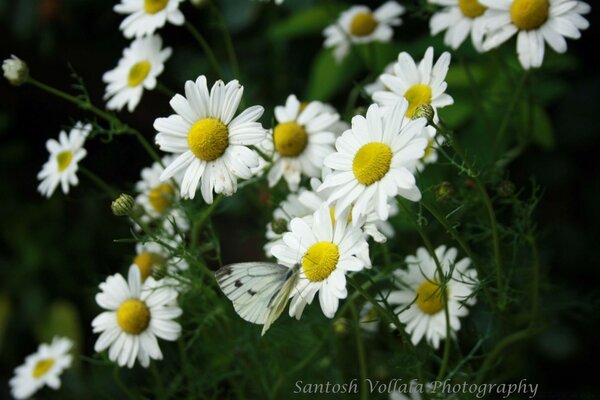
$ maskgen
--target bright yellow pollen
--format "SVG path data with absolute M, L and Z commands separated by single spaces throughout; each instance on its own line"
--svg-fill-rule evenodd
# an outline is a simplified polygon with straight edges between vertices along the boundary
M 411 87 L 405 92 L 404 96 L 409 103 L 409 106 L 405 115 L 412 118 L 418 106 L 425 104 L 430 104 L 432 95 L 431 87 L 428 85 L 420 84 L 416 84 Z
M 139 268 L 141 276 L 142 281 L 145 281 L 154 271 L 155 267 L 160 266 L 164 262 L 164 258 L 158 254 L 150 252 L 143 252 L 134 257 L 133 263 Z
M 549 0 L 514 0 L 510 10 L 510 13 L 513 24 L 521 30 L 525 30 L 526 31 L 536 29 L 543 25 L 548 18 L 549 12 Z
M 172 205 L 174 198 L 175 191 L 172 185 L 168 183 L 163 183 L 158 185 L 151 190 L 148 195 L 148 199 L 152 207 L 159 213 L 164 213 Z
M 382 179 L 387 173 L 389 171 L 393 154 L 390 147 L 383 143 L 373 142 L 362 146 L 355 155 L 352 166 L 353 172 L 357 180 L 362 184 L 368 186 Z
M 47 359 L 43 359 L 38 361 L 35 366 L 32 374 L 34 378 L 39 378 L 47 373 L 52 367 L 55 363 L 55 361 L 52 357 Z
M 277 151 L 284 157 L 295 157 L 301 154 L 304 150 L 308 142 L 308 137 L 304 127 L 293 121 L 278 124 L 274 129 L 274 144 Z
M 136 87 L 140 85 L 146 78 L 150 72 L 151 66 L 150 62 L 146 61 L 140 61 L 132 66 L 129 72 L 128 79 L 128 85 L 131 87 Z
M 482 15 L 486 11 L 486 7 L 480 4 L 478 0 L 458 0 L 458 5 L 460 10 L 464 16 L 473 19 L 478 17 Z
M 426 281 L 421 284 L 417 290 L 417 298 L 416 303 L 419 308 L 422 312 L 426 314 L 433 315 L 441 311 L 444 307 L 444 302 L 440 288 L 439 284 L 430 281 Z M 447 296 L 447 289 L 446 294 Z
M 212 161 L 222 156 L 229 144 L 229 132 L 227 126 L 220 120 L 213 118 L 205 118 L 195 123 L 190 130 L 188 136 L 188 144 L 192 152 L 199 158 L 205 161 Z
M 302 259 L 302 266 L 305 274 L 308 279 L 313 282 L 319 282 L 324 280 L 336 269 L 339 258 L 339 251 L 338 246 L 330 242 L 317 242 L 310 247 L 304 255 Z
M 73 156 L 73 154 L 70 150 L 66 150 L 57 154 L 56 159 L 58 164 L 58 168 L 59 172 L 63 172 L 70 164 L 72 160 Z
M 124 332 L 131 334 L 137 335 L 144 331 L 148 327 L 150 320 L 150 311 L 145 303 L 137 299 L 129 299 L 122 302 L 117 311 L 117 323 Z
M 368 12 L 363 12 L 355 15 L 350 25 L 350 33 L 354 36 L 361 37 L 370 35 L 376 28 L 379 22 L 374 18 L 372 14 Z
M 167 5 L 169 1 L 170 0 L 144 0 L 144 8 L 146 12 L 150 14 L 154 14 L 164 9 Z

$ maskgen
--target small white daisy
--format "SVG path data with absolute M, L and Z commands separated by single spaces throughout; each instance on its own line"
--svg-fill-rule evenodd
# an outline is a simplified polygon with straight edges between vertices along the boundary
M 313 210 L 303 205 L 299 200 L 299 195 L 303 193 L 305 189 L 301 187 L 298 193 L 290 193 L 279 205 L 273 212 L 272 220 L 267 225 L 266 234 L 267 242 L 264 247 L 265 254 L 269 257 L 272 257 L 271 249 L 274 246 L 282 243 L 282 238 L 284 233 L 290 231 L 290 221 L 297 217 L 304 218 L 308 216 L 312 216 Z
M 447 86 L 445 80 L 449 67 L 451 57 L 449 52 L 444 52 L 434 65 L 433 63 L 434 49 L 429 46 L 422 61 L 417 65 L 411 56 L 405 52 L 400 53 L 397 62 L 394 66 L 394 73 L 381 75 L 380 79 L 387 89 L 373 93 L 373 100 L 380 105 L 388 107 L 392 106 L 401 98 L 407 99 L 409 105 L 406 112 L 407 117 L 412 118 L 418 106 L 422 104 L 430 104 L 435 110 L 453 104 L 453 98 L 445 93 Z
M 445 6 L 438 12 L 434 13 L 430 21 L 430 29 L 433 36 L 445 30 L 444 43 L 448 46 L 454 49 L 458 48 L 470 34 L 473 46 L 477 51 L 481 52 L 484 31 L 481 16 L 485 13 L 486 9 L 478 0 L 429 0 L 429 3 Z
M 296 264 L 301 264 L 300 277 L 290 304 L 289 315 L 299 319 L 307 303 L 311 304 L 316 293 L 319 292 L 319 300 L 323 314 L 332 319 L 337 310 L 340 299 L 346 298 L 347 294 L 345 272 L 358 271 L 371 266 L 358 256 L 368 250 L 368 245 L 361 230 L 346 222 L 348 214 L 344 214 L 333 223 L 328 206 L 324 205 L 314 214 L 311 225 L 301 218 L 296 218 L 291 221 L 291 231 L 285 234 L 283 238 L 284 244 L 273 247 L 272 252 L 281 264 L 290 267 Z
M 156 242 L 146 242 L 136 244 L 136 256 L 134 257 L 132 265 L 136 266 L 140 271 L 141 279 L 143 283 L 150 276 L 154 277 L 167 274 L 168 275 L 176 274 L 180 271 L 186 270 L 189 266 L 187 262 L 184 258 L 177 256 L 172 256 L 167 248 Z M 163 240 L 166 244 L 173 248 L 179 248 L 178 242 L 174 240 Z
M 389 42 L 393 36 L 393 26 L 399 26 L 402 22 L 400 17 L 405 11 L 404 7 L 394 1 L 387 1 L 373 12 L 369 7 L 362 5 L 353 6 L 341 13 L 336 23 L 329 26 L 323 32 L 325 37 L 324 48 L 334 48 L 333 52 L 334 56 L 339 63 L 349 52 L 351 45 L 356 44 L 362 44 L 376 41 L 383 42 Z
M 158 344 L 157 337 L 170 341 L 176 341 L 181 332 L 181 326 L 173 320 L 182 314 L 182 310 L 177 306 L 176 299 L 178 294 L 175 289 L 149 277 L 142 283 L 139 267 L 130 267 L 127 281 L 118 273 L 108 277 L 106 281 L 100 284 L 101 293 L 96 295 L 96 302 L 103 308 L 107 310 L 96 317 L 92 322 L 94 333 L 101 333 L 95 345 L 95 352 L 101 352 L 109 348 L 108 356 L 110 360 L 117 362 L 119 366 L 133 367 L 137 358 L 143 367 L 148 367 L 151 359 L 162 360 L 162 353 Z
M 434 258 L 428 253 L 426 249 L 421 247 L 417 251 L 416 256 L 409 256 L 405 259 L 409 269 L 395 271 L 399 286 L 402 290 L 390 292 L 387 300 L 390 304 L 399 305 L 395 310 L 401 322 L 406 324 L 406 332 L 411 335 L 411 340 L 416 346 L 424 336 L 428 344 L 437 349 L 441 339 L 446 339 L 446 321 L 444 300 L 440 288 L 441 277 L 439 276 Z M 461 325 L 459 318 L 466 316 L 469 312 L 467 307 L 475 304 L 476 300 L 473 294 L 477 281 L 477 272 L 469 267 L 472 261 L 468 258 L 456 261 L 457 249 L 440 246 L 435 251 L 444 275 L 449 279 L 446 283 L 446 296 L 451 330 L 455 332 L 459 330 Z
M 277 106 L 274 111 L 277 124 L 273 130 L 272 135 L 263 145 L 264 149 L 274 148 L 273 159 L 273 164 L 268 174 L 269 187 L 274 187 L 283 176 L 291 191 L 297 191 L 302 175 L 313 177 L 320 176 L 323 165 L 323 159 L 334 151 L 333 145 L 336 136 L 331 130 L 334 124 L 339 121 L 339 115 L 335 112 L 328 112 L 322 103 L 316 101 L 301 104 L 295 95 L 290 95 L 287 99 L 285 106 Z
M 423 156 L 428 141 L 422 136 L 427 121 L 423 118 L 412 120 L 405 118 L 408 102 L 402 99 L 391 108 L 381 109 L 375 104 L 370 106 L 365 117 L 359 115 L 352 118 L 352 129 L 345 132 L 336 142 L 337 152 L 332 154 L 325 159 L 325 166 L 332 168 L 333 173 L 327 176 L 319 191 L 335 188 L 327 200 L 329 204 L 335 203 L 335 216 L 337 220 L 343 211 L 352 206 L 352 220 L 355 225 L 361 216 L 366 216 L 373 207 L 380 220 L 387 220 L 390 210 L 388 200 L 398 195 L 413 201 L 420 200 L 421 194 L 411 171 L 416 161 Z
M 60 183 L 64 194 L 69 194 L 69 187 L 78 185 L 79 181 L 77 176 L 78 164 L 88 153 L 83 147 L 86 138 L 92 129 L 92 125 L 77 122 L 75 126 L 71 129 L 68 136 L 64 130 L 60 132 L 58 141 L 54 139 L 49 139 L 46 143 L 46 147 L 50 154 L 49 158 L 36 177 L 41 181 L 38 187 L 38 191 L 43 195 L 49 198 Z
M 5 59 L 2 64 L 3 74 L 6 79 L 14 86 L 19 86 L 26 82 L 29 77 L 29 72 L 27 64 L 22 60 L 14 55 L 11 55 L 11 58 Z
M 136 198 L 136 202 L 142 206 L 144 210 L 146 219 L 141 219 L 145 222 L 150 219 L 160 218 L 166 215 L 177 201 L 179 196 L 177 184 L 181 181 L 181 176 L 175 176 L 173 180 L 161 181 L 160 177 L 164 170 L 163 166 L 158 162 L 154 162 L 151 167 L 144 168 L 141 172 L 141 180 L 136 183 L 136 190 L 139 194 Z M 162 165 L 168 165 L 174 161 L 174 156 L 167 156 L 162 159 Z
M 487 51 L 500 45 L 517 33 L 517 51 L 520 62 L 525 69 L 541 67 L 544 56 L 544 41 L 559 54 L 567 51 L 567 44 L 565 38 L 578 39 L 581 35 L 580 31 L 589 28 L 589 23 L 582 15 L 589 13 L 591 9 L 589 5 L 581 1 L 569 0 L 478 0 L 488 9 L 482 18 L 485 31 L 485 39 L 483 45 L 483 50 Z
M 123 32 L 126 38 L 140 37 L 153 34 L 155 30 L 164 26 L 167 21 L 175 25 L 182 25 L 185 21 L 184 15 L 179 9 L 179 4 L 185 0 L 121 0 L 122 2 L 114 6 L 114 11 L 120 14 L 125 14 L 129 15 L 120 23 L 120 28 Z
M 158 132 L 156 142 L 163 151 L 178 154 L 177 158 L 162 173 L 160 179 L 164 181 L 185 169 L 181 187 L 181 195 L 185 198 L 194 198 L 200 180 L 202 196 L 207 203 L 213 203 L 213 191 L 228 196 L 237 191 L 237 178 L 248 179 L 253 175 L 252 168 L 259 167 L 259 155 L 247 146 L 256 145 L 265 139 L 266 131 L 258 121 L 264 111 L 262 106 L 253 106 L 248 108 L 234 118 L 243 94 L 243 88 L 236 79 L 226 85 L 220 80 L 215 83 L 209 93 L 205 76 L 200 76 L 195 82 L 187 81 L 185 85 L 185 97 L 178 94 L 171 99 L 170 105 L 177 114 L 155 120 L 154 127 Z
M 170 56 L 172 52 L 171 48 L 162 48 L 162 39 L 158 34 L 136 39 L 123 51 L 123 55 L 116 68 L 103 74 L 103 80 L 107 85 L 104 99 L 108 99 L 107 108 L 120 111 L 126 104 L 129 112 L 134 111 L 141 99 L 144 89 L 153 90 L 157 84 L 157 78 L 163 71 L 165 62 Z
M 69 353 L 73 345 L 72 341 L 63 337 L 54 337 L 50 344 L 41 344 L 38 348 L 37 352 L 30 355 L 25 359 L 25 363 L 15 369 L 15 376 L 10 380 L 11 392 L 12 396 L 17 399 L 23 399 L 28 398 L 44 386 L 46 385 L 55 390 L 59 389 L 61 385 L 60 376 L 64 370 L 70 367 L 72 362 L 72 357 Z

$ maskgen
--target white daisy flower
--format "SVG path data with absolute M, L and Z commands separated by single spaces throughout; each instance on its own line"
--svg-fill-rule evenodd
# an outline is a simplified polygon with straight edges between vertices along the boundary
M 335 140 L 335 134 L 330 130 L 339 119 L 339 114 L 328 112 L 322 103 L 314 101 L 302 105 L 295 95 L 290 95 L 287 99 L 285 106 L 276 106 L 275 111 L 275 117 L 278 123 L 273 130 L 272 135 L 263 145 L 264 149 L 274 148 L 273 159 L 273 164 L 268 174 L 269 187 L 274 187 L 283 176 L 292 192 L 297 190 L 301 180 L 301 175 L 312 177 L 320 176 L 324 158 L 334 151 L 333 144 Z
M 363 306 L 360 313 L 360 328 L 367 332 L 372 334 L 377 332 L 379 328 L 379 315 L 375 307 L 370 302 L 366 302 Z
M 385 110 L 374 104 L 370 106 L 365 117 L 359 115 L 352 118 L 352 129 L 345 132 L 336 142 L 337 152 L 332 154 L 325 159 L 325 165 L 333 169 L 333 173 L 327 176 L 318 191 L 336 188 L 327 200 L 329 204 L 335 203 L 335 216 L 337 220 L 342 212 L 352 206 L 352 220 L 355 225 L 361 216 L 366 216 L 373 206 L 380 220 L 387 220 L 389 213 L 388 199 L 399 195 L 413 201 L 420 201 L 421 195 L 411 171 L 415 162 L 423 156 L 428 141 L 422 136 L 427 121 L 423 118 L 412 120 L 404 117 L 409 103 L 403 99 L 391 108 Z
M 272 220 L 267 225 L 266 234 L 267 242 L 264 247 L 264 250 L 267 257 L 272 257 L 271 249 L 276 245 L 282 243 L 283 233 L 290 231 L 290 221 L 297 217 L 304 218 L 312 215 L 313 210 L 303 205 L 299 200 L 299 195 L 303 193 L 305 189 L 301 187 L 298 193 L 290 193 L 279 205 L 273 212 Z
M 11 55 L 11 57 L 4 60 L 2 64 L 3 74 L 6 79 L 14 86 L 19 86 L 26 82 L 29 77 L 29 72 L 27 64 L 22 60 L 14 55 Z
M 185 21 L 184 15 L 179 9 L 179 4 L 185 0 L 121 0 L 122 2 L 114 6 L 114 11 L 120 14 L 125 14 L 129 15 L 121 22 L 120 27 L 126 38 L 140 37 L 153 34 L 155 30 L 164 26 L 167 21 L 175 25 L 182 25 Z
M 368 96 L 372 96 L 375 92 L 388 90 L 379 77 L 375 81 L 371 83 L 364 86 L 364 90 Z M 394 68 L 395 62 L 392 62 L 387 65 L 384 70 L 383 74 L 391 74 L 394 72 Z
M 106 281 L 100 284 L 101 293 L 96 295 L 96 302 L 103 308 L 107 310 L 96 317 L 92 322 L 94 333 L 101 333 L 95 345 L 95 352 L 102 352 L 109 347 L 108 355 L 110 360 L 117 362 L 119 366 L 133 367 L 137 358 L 143 367 L 148 367 L 150 359 L 162 360 L 162 354 L 157 341 L 157 337 L 170 341 L 176 341 L 181 332 L 181 326 L 173 320 L 181 315 L 183 311 L 176 305 L 177 291 L 169 285 L 165 285 L 149 276 L 142 284 L 140 271 L 136 266 L 129 267 L 128 282 L 118 273 L 108 277 Z
M 424 170 L 427 165 L 432 164 L 438 161 L 438 149 L 440 145 L 444 143 L 444 139 L 442 135 L 437 135 L 436 129 L 430 126 L 428 126 L 424 129 L 423 136 L 427 141 L 427 146 L 425 149 L 424 155 L 419 159 L 415 165 L 415 170 L 421 172 Z
M 581 36 L 580 31 L 588 28 L 589 22 L 581 15 L 589 13 L 591 9 L 589 5 L 581 1 L 569 0 L 478 0 L 488 9 L 482 18 L 485 31 L 485 39 L 483 45 L 483 50 L 487 51 L 500 45 L 517 33 L 517 50 L 519 61 L 525 69 L 541 67 L 544 56 L 544 41 L 559 54 L 567 51 L 567 44 L 565 38 L 577 39 Z
M 362 5 L 352 6 L 347 11 L 342 12 L 335 24 L 328 26 L 323 32 L 325 37 L 324 48 L 334 48 L 333 55 L 338 62 L 342 60 L 349 52 L 351 45 L 356 44 L 362 44 L 376 41 L 383 42 L 389 42 L 393 36 L 393 26 L 398 26 L 403 22 L 399 17 L 403 14 L 405 10 L 403 6 L 394 1 L 387 1 L 373 12 L 369 7 Z
M 435 110 L 453 104 L 453 98 L 445 93 L 447 86 L 445 78 L 448 71 L 451 57 L 449 52 L 444 52 L 434 65 L 433 63 L 433 48 L 429 46 L 422 61 L 417 65 L 411 56 L 405 52 L 400 53 L 393 73 L 380 75 L 380 79 L 387 89 L 373 93 L 373 100 L 380 105 L 388 107 L 392 106 L 401 98 L 407 99 L 409 105 L 406 112 L 407 117 L 412 118 L 418 106 L 424 104 L 430 104 Z
M 49 198 L 60 183 L 64 194 L 69 194 L 69 186 L 77 186 L 79 182 L 77 175 L 78 163 L 87 155 L 87 151 L 83 147 L 86 138 L 92 129 L 92 125 L 79 122 L 70 130 L 68 137 L 65 131 L 60 132 L 58 141 L 54 139 L 49 139 L 46 143 L 46 147 L 50 154 L 48 161 L 46 162 L 37 176 L 41 182 L 38 187 L 38 191 L 43 195 Z
M 366 267 L 370 269 L 370 263 L 366 263 L 359 255 L 368 251 L 368 245 L 361 230 L 346 222 L 348 214 L 344 214 L 333 223 L 328 206 L 324 205 L 314 215 L 311 225 L 301 218 L 296 218 L 291 221 L 291 231 L 285 234 L 283 238 L 284 244 L 273 247 L 272 252 L 280 264 L 290 267 L 296 264 L 301 264 L 299 280 L 290 304 L 289 315 L 300 319 L 306 304 L 311 304 L 316 293 L 319 292 L 319 300 L 323 314 L 332 319 L 337 310 L 340 299 L 346 298 L 347 294 L 345 272 L 359 271 Z
M 170 104 L 176 113 L 166 118 L 155 119 L 154 128 L 158 131 L 156 142 L 163 151 L 178 154 L 177 158 L 162 173 L 160 179 L 164 181 L 185 169 L 181 187 L 181 195 L 185 198 L 194 198 L 200 180 L 202 196 L 207 203 L 213 203 L 213 191 L 228 196 L 237 191 L 237 178 L 248 179 L 253 176 L 251 168 L 259 167 L 259 155 L 247 146 L 256 145 L 265 139 L 266 131 L 258 121 L 265 110 L 260 106 L 251 106 L 234 118 L 243 94 L 243 88 L 236 79 L 226 85 L 220 80 L 215 83 L 209 93 L 205 76 L 200 76 L 195 82 L 187 81 L 185 85 L 185 97 L 178 94 L 171 99 Z
M 180 271 L 187 270 L 189 266 L 186 260 L 181 257 L 172 256 L 167 248 L 156 242 L 146 242 L 136 244 L 136 256 L 134 257 L 132 265 L 137 267 L 140 271 L 141 279 L 143 283 L 148 277 L 167 274 L 174 275 Z M 174 240 L 163 239 L 166 244 L 173 248 L 179 248 L 179 243 Z
M 73 342 L 67 338 L 61 337 L 54 337 L 50 344 L 41 344 L 38 348 L 37 352 L 30 355 L 26 358 L 24 364 L 16 368 L 14 377 L 10 380 L 11 392 L 12 396 L 17 399 L 23 399 L 31 397 L 33 394 L 46 385 L 55 390 L 59 389 L 61 385 L 60 376 L 64 370 L 70 367 L 72 362 L 72 357 L 69 352 L 73 346 Z
M 106 108 L 119 111 L 127 104 L 128 112 L 133 112 L 139 103 L 143 94 L 144 89 L 153 90 L 157 84 L 157 77 L 163 72 L 164 64 L 172 52 L 171 48 L 162 48 L 162 39 L 157 33 L 156 35 L 135 39 L 130 46 L 123 51 L 123 55 L 116 68 L 103 74 L 103 80 L 107 85 L 104 99 L 109 99 Z
M 448 46 L 454 49 L 458 48 L 470 34 L 473 46 L 477 51 L 482 52 L 483 30 L 483 26 L 481 16 L 485 13 L 486 9 L 478 0 L 429 0 L 429 3 L 445 6 L 438 12 L 434 13 L 430 21 L 430 29 L 433 36 L 445 30 L 444 43 Z
M 426 249 L 421 247 L 417 251 L 416 256 L 409 256 L 405 259 L 408 266 L 407 271 L 398 270 L 394 273 L 399 280 L 398 285 L 402 290 L 390 292 L 387 300 L 391 304 L 399 305 L 394 311 L 399 314 L 399 320 L 406 325 L 406 331 L 411 337 L 412 344 L 417 345 L 424 336 L 429 345 L 437 349 L 441 340 L 446 338 L 446 326 L 445 306 L 440 287 L 440 283 L 443 278 L 439 276 L 434 258 L 428 253 Z M 472 261 L 468 258 L 456 261 L 457 249 L 440 246 L 434 251 L 446 276 L 446 296 L 451 330 L 455 332 L 459 330 L 461 326 L 459 318 L 468 315 L 469 311 L 467 307 L 475 304 L 476 300 L 473 294 L 477 281 L 477 272 L 469 267 Z
M 161 218 L 167 214 L 178 200 L 179 196 L 177 184 L 181 181 L 181 176 L 175 176 L 172 180 L 161 181 L 160 177 L 164 170 L 163 166 L 158 162 L 154 162 L 151 167 L 144 168 L 141 172 L 141 180 L 136 183 L 136 190 L 139 194 L 136 198 L 136 202 L 142 206 L 146 215 L 141 219 L 145 222 L 151 219 Z M 172 156 L 167 156 L 162 159 L 162 165 L 168 165 L 176 159 Z

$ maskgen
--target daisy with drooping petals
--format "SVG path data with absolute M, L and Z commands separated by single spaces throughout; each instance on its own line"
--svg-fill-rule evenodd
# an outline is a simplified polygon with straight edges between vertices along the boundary
M 179 4 L 184 0 L 120 0 L 122 2 L 114 6 L 114 11 L 120 14 L 129 14 L 120 24 L 120 28 L 123 32 L 126 38 L 140 37 L 153 34 L 155 30 L 164 26 L 167 21 L 175 25 L 182 25 L 185 21 L 184 15 L 179 9 Z
M 325 40 L 324 45 L 325 48 L 334 48 L 333 53 L 335 58 L 339 63 L 348 53 L 352 44 L 362 44 L 376 41 L 383 42 L 389 42 L 393 36 L 393 26 L 398 26 L 403 22 L 399 17 L 403 14 L 405 10 L 403 6 L 394 1 L 388 1 L 373 12 L 369 7 L 361 5 L 354 6 L 343 12 L 341 14 L 336 23 L 327 27 L 324 31 Z
M 409 54 L 405 52 L 400 53 L 393 73 L 380 75 L 380 79 L 387 89 L 373 93 L 373 100 L 381 106 L 392 107 L 400 98 L 408 100 L 408 107 L 405 115 L 412 118 L 418 106 L 429 103 L 435 110 L 453 104 L 453 98 L 445 93 L 447 86 L 445 78 L 448 71 L 451 57 L 448 52 L 444 52 L 433 65 L 433 48 L 429 46 L 422 61 L 417 65 Z
M 50 154 L 48 161 L 46 162 L 37 176 L 41 181 L 38 187 L 38 191 L 43 195 L 49 198 L 60 183 L 64 194 L 69 194 L 69 187 L 78 185 L 79 181 L 77 176 L 78 164 L 88 153 L 83 147 L 85 141 L 92 128 L 92 124 L 84 124 L 77 122 L 75 126 L 71 129 L 68 136 L 64 130 L 60 132 L 58 141 L 54 139 L 49 139 L 46 143 L 46 147 Z
M 589 13 L 591 9 L 587 3 L 575 0 L 478 0 L 488 9 L 482 18 L 485 31 L 485 39 L 483 45 L 483 50 L 487 51 L 500 45 L 517 33 L 517 50 L 519 61 L 525 69 L 541 67 L 543 61 L 545 48 L 544 41 L 559 54 L 567 51 L 567 44 L 565 38 L 577 39 L 581 36 L 580 31 L 588 28 L 589 23 L 582 15 Z
M 445 30 L 444 43 L 448 46 L 454 49 L 458 48 L 470 34 L 473 46 L 477 51 L 481 52 L 484 31 L 481 16 L 485 13 L 486 9 L 478 0 L 429 0 L 430 3 L 444 6 L 444 8 L 433 15 L 430 21 L 430 29 L 433 36 Z
M 268 174 L 269 186 L 273 187 L 283 177 L 292 191 L 297 191 L 302 175 L 313 177 L 320 176 L 323 165 L 323 159 L 334 151 L 333 144 L 335 140 L 335 135 L 331 130 L 334 124 L 339 121 L 339 114 L 328 112 L 322 103 L 315 101 L 302 105 L 295 95 L 290 95 L 287 99 L 285 106 L 276 106 L 275 111 L 275 117 L 278 123 L 273 130 L 273 136 L 268 141 L 272 140 L 272 144 L 267 142 L 262 147 L 274 147 L 273 164 Z
M 282 238 L 284 233 L 290 231 L 290 221 L 297 217 L 303 218 L 312 215 L 313 211 L 302 204 L 299 200 L 299 195 L 303 193 L 305 189 L 301 187 L 298 193 L 290 193 L 279 205 L 273 212 L 272 220 L 267 224 L 266 237 L 268 241 L 264 246 L 264 250 L 267 257 L 272 257 L 271 249 L 274 246 L 282 243 Z
M 151 359 L 159 360 L 163 358 L 158 344 L 157 337 L 170 341 L 176 341 L 181 332 L 181 326 L 173 320 L 182 314 L 182 310 L 177 306 L 176 301 L 178 294 L 175 289 L 149 277 L 142 283 L 139 267 L 131 266 L 129 270 L 127 282 L 120 273 L 110 276 L 100 285 L 101 293 L 96 295 L 96 302 L 103 308 L 107 310 L 96 317 L 92 322 L 94 333 L 101 333 L 95 345 L 95 351 L 100 352 L 109 348 L 108 356 L 110 360 L 117 362 L 119 366 L 133 367 L 137 358 L 143 367 L 148 367 Z
M 107 108 L 120 111 L 126 104 L 129 112 L 134 111 L 141 99 L 144 89 L 153 90 L 157 84 L 157 78 L 162 72 L 166 61 L 172 53 L 171 48 L 162 48 L 162 39 L 158 34 L 134 40 L 130 46 L 123 51 L 123 55 L 116 68 L 104 74 L 103 81 L 108 84 L 105 92 L 104 99 L 108 99 Z
M 329 204 L 335 203 L 335 216 L 337 220 L 343 211 L 352 206 L 352 219 L 354 224 L 373 207 L 380 220 L 387 220 L 389 213 L 388 199 L 399 195 L 413 201 L 420 200 L 421 194 L 411 170 L 418 159 L 422 157 L 427 144 L 423 134 L 427 121 L 423 118 L 412 120 L 405 118 L 408 102 L 403 99 L 390 108 L 382 109 L 375 104 L 370 106 L 365 117 L 359 115 L 352 118 L 352 129 L 345 132 L 336 142 L 337 151 L 326 158 L 324 164 L 332 169 L 333 173 L 327 176 L 319 191 L 335 188 L 327 200 Z
M 291 221 L 291 231 L 285 234 L 283 238 L 284 244 L 278 245 L 272 248 L 272 252 L 280 264 L 291 267 L 296 264 L 301 264 L 299 279 L 290 304 L 289 315 L 300 319 L 306 304 L 311 304 L 317 292 L 319 292 L 319 300 L 323 314 L 329 318 L 333 318 L 337 310 L 340 299 L 346 298 L 347 294 L 345 272 L 359 271 L 366 267 L 370 269 L 370 263 L 366 263 L 358 256 L 368 250 L 368 245 L 361 230 L 357 227 L 347 223 L 348 213 L 344 213 L 336 221 L 332 221 L 329 207 L 323 205 L 314 215 L 311 223 L 307 223 L 304 219 L 296 218 Z
M 415 256 L 408 256 L 406 260 L 408 271 L 398 270 L 394 273 L 399 280 L 398 284 L 401 290 L 391 292 L 387 299 L 390 304 L 398 305 L 395 312 L 399 312 L 399 320 L 406 325 L 406 332 L 411 335 L 411 340 L 416 346 L 424 337 L 428 344 L 437 349 L 441 339 L 446 339 L 446 329 L 445 300 L 447 304 L 451 331 L 457 332 L 461 326 L 459 318 L 466 316 L 469 312 L 467 307 L 475 304 L 476 300 L 473 295 L 477 282 L 477 272 L 469 267 L 472 261 L 468 258 L 457 261 L 457 249 L 440 246 L 435 251 L 436 256 L 439 261 L 444 277 L 439 276 L 435 261 L 425 248 L 418 248 Z M 440 283 L 445 280 L 446 295 L 442 295 Z
M 15 376 L 10 380 L 11 392 L 12 396 L 17 399 L 27 399 L 44 386 L 46 385 L 55 390 L 59 389 L 61 385 L 60 376 L 64 370 L 70 367 L 72 362 L 72 357 L 69 353 L 73 345 L 72 341 L 63 337 L 54 337 L 50 344 L 41 344 L 36 353 L 30 355 L 25 359 L 25 363 L 15 369 Z
M 181 185 L 181 195 L 185 198 L 194 198 L 199 182 L 204 200 L 209 204 L 213 202 L 213 191 L 228 196 L 237 191 L 237 178 L 248 179 L 253 175 L 252 169 L 259 166 L 259 155 L 247 146 L 256 145 L 265 139 L 266 131 L 258 121 L 265 110 L 260 106 L 251 106 L 234 118 L 243 94 L 243 87 L 235 80 L 225 84 L 220 80 L 215 83 L 209 93 L 205 76 L 200 76 L 195 82 L 187 81 L 185 85 L 185 97 L 178 94 L 171 99 L 170 105 L 177 114 L 155 120 L 154 127 L 158 132 L 156 142 L 163 151 L 178 154 L 177 158 L 163 171 L 160 178 L 163 182 L 181 171 L 185 170 Z

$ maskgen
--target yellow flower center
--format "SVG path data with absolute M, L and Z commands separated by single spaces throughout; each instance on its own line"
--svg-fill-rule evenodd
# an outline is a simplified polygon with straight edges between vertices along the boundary
M 72 160 L 73 156 L 73 154 L 70 150 L 66 150 L 57 154 L 56 159 L 58 164 L 58 168 L 59 172 L 63 172 L 70 164 Z
M 34 378 L 39 378 L 47 373 L 52 367 L 55 363 L 55 361 L 52 357 L 47 359 L 43 359 L 38 361 L 35 366 L 32 374 Z
M 148 199 L 152 207 L 159 213 L 163 213 L 172 205 L 174 198 L 175 191 L 172 185 L 168 183 L 162 183 L 155 187 L 151 190 L 148 195 Z
M 444 302 L 439 284 L 430 281 L 426 281 L 421 284 L 417 290 L 417 296 L 416 304 L 423 313 L 433 315 L 444 309 Z M 446 297 L 448 292 L 446 289 Z
M 353 172 L 357 180 L 362 184 L 368 186 L 382 179 L 387 173 L 389 171 L 393 154 L 390 147 L 383 143 L 373 142 L 362 146 L 355 155 L 352 166 Z
M 188 143 L 191 150 L 195 156 L 205 161 L 212 161 L 222 156 L 229 144 L 229 132 L 227 126 L 220 120 L 213 118 L 205 118 L 195 123 L 190 130 L 188 136 Z
M 167 5 L 169 1 L 170 0 L 144 0 L 144 8 L 146 12 L 150 14 L 154 14 L 164 9 Z
M 432 95 L 431 87 L 428 85 L 420 84 L 416 84 L 411 87 L 405 92 L 404 96 L 409 103 L 409 106 L 405 115 L 412 118 L 416 111 L 417 107 L 423 104 L 430 104 Z
M 141 276 L 142 281 L 145 281 L 148 277 L 152 275 L 155 267 L 160 266 L 164 262 L 164 258 L 160 255 L 152 252 L 143 252 L 134 257 L 133 263 L 139 268 Z
M 277 151 L 284 157 L 295 157 L 301 154 L 304 150 L 308 142 L 308 137 L 304 128 L 297 123 L 292 121 L 278 124 L 274 129 L 274 144 Z
M 150 62 L 146 61 L 140 61 L 132 66 L 129 72 L 128 79 L 128 85 L 131 87 L 136 87 L 140 85 L 146 78 L 150 72 L 151 66 Z
M 330 242 L 317 242 L 310 247 L 304 255 L 302 259 L 302 266 L 305 274 L 308 279 L 313 282 L 320 282 L 327 278 L 336 268 L 339 258 L 339 251 L 338 246 Z
M 478 0 L 458 0 L 458 5 L 460 10 L 465 17 L 472 18 L 476 18 L 482 15 L 486 11 L 486 7 L 480 4 Z
M 513 24 L 522 30 L 526 31 L 536 29 L 543 25 L 548 18 L 549 12 L 549 0 L 514 0 L 510 10 L 510 13 Z
M 130 334 L 137 335 L 144 331 L 148 327 L 150 320 L 150 312 L 147 306 L 143 301 L 136 299 L 129 299 L 122 302 L 117 311 L 117 323 L 123 331 Z
M 379 22 L 374 18 L 372 14 L 368 12 L 362 12 L 355 15 L 350 25 L 350 33 L 354 36 L 361 37 L 370 35 L 376 28 Z

